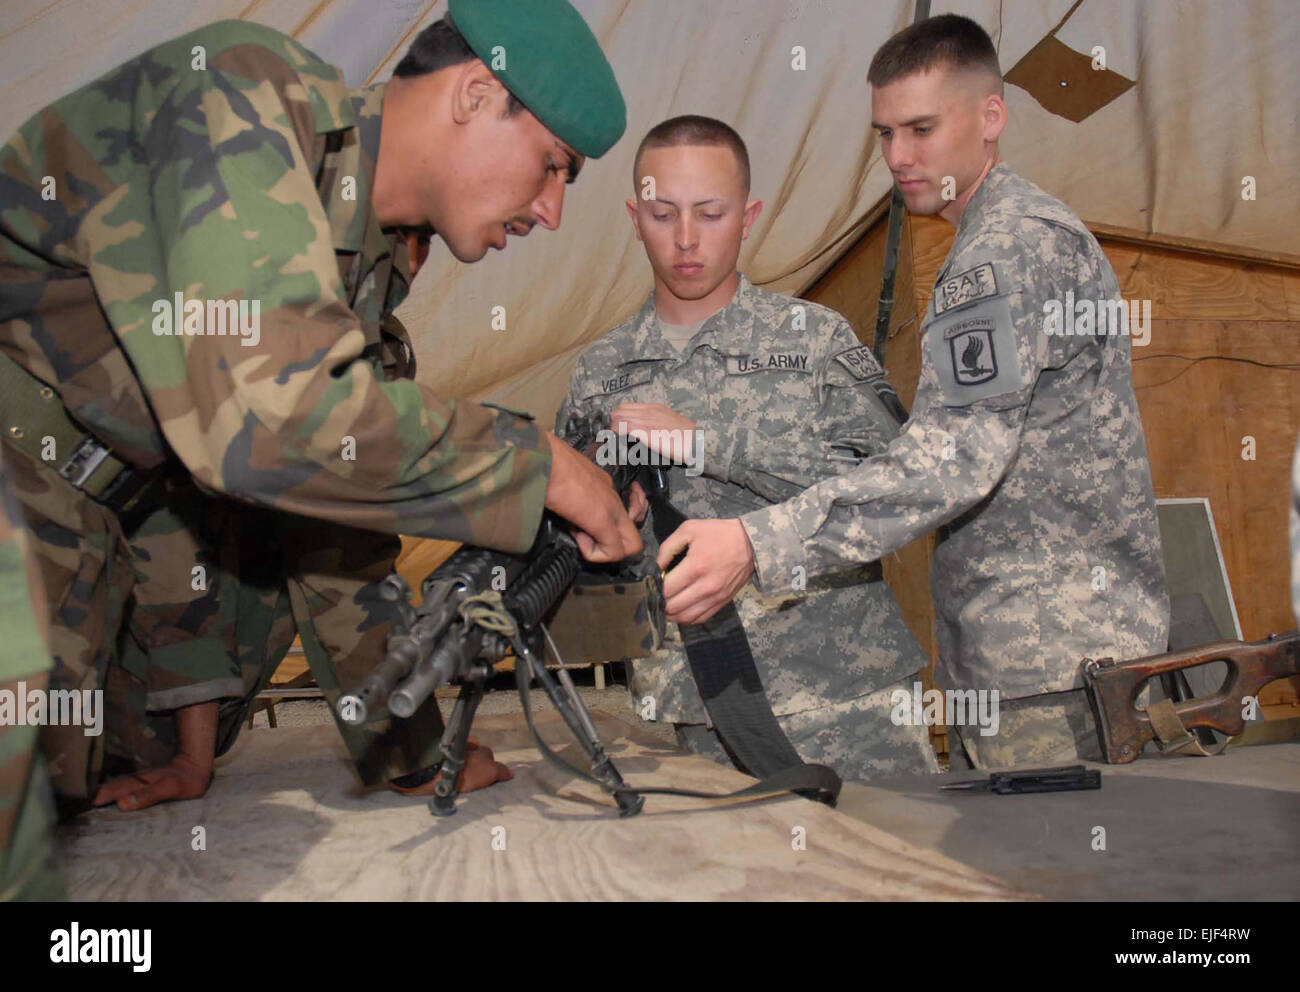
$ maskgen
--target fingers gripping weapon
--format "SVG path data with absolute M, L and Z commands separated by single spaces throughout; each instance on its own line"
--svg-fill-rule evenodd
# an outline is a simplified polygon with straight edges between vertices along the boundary
M 395 573 L 384 581 L 384 594 L 396 601 L 401 618 L 389 638 L 385 658 L 353 692 L 340 699 L 339 712 L 344 721 L 358 725 L 387 707 L 395 717 L 410 718 L 437 688 L 456 683 L 461 689 L 442 740 L 442 774 L 428 807 L 434 815 L 453 814 L 456 783 L 464 765 L 470 726 L 494 666 L 513 651 L 521 696 L 526 702 L 527 684 L 537 679 L 590 759 L 593 777 L 613 792 L 622 816 L 637 813 L 645 800 L 630 792 L 604 750 L 594 725 L 568 673 L 562 667 L 554 677 L 543 664 L 545 630 L 541 624 L 573 584 L 579 569 L 579 553 L 572 537 L 548 514 L 528 555 L 521 557 L 474 547 L 462 547 L 422 582 L 423 603 L 417 610 L 408 604 L 409 586 Z
M 1256 697 L 1260 689 L 1272 680 L 1300 674 L 1300 630 L 1254 642 L 1222 642 L 1118 663 L 1109 658 L 1084 661 L 1083 672 L 1097 720 L 1100 743 L 1109 763 L 1133 762 L 1148 741 L 1158 740 L 1163 750 L 1197 754 L 1217 753 L 1228 741 L 1209 751 L 1189 733 L 1204 726 L 1228 735 L 1241 735 L 1247 726 L 1243 711 L 1246 699 Z M 1149 679 L 1215 661 L 1226 662 L 1228 670 L 1224 682 L 1214 695 L 1174 702 L 1166 698 L 1143 710 L 1137 707 L 1138 696 Z

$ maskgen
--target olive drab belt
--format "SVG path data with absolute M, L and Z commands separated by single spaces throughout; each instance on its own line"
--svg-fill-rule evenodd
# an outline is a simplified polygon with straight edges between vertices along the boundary
M 142 470 L 117 457 L 110 448 L 75 422 L 68 414 L 58 394 L 52 387 L 33 376 L 7 355 L 0 353 L 0 422 L 5 442 L 37 461 L 48 464 L 67 482 L 121 516 L 136 508 L 141 498 L 160 473 L 156 470 Z

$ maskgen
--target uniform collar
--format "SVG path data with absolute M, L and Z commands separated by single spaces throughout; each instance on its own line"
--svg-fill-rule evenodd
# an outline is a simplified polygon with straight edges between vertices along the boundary
M 358 122 L 357 168 L 358 172 L 358 202 L 362 202 L 361 197 L 363 189 L 367 208 L 374 187 L 375 169 L 379 152 L 383 100 L 386 84 L 380 83 L 353 90 L 352 101 L 357 110 Z M 345 246 L 350 250 L 363 250 L 367 258 L 374 258 L 391 249 L 392 237 L 383 233 L 377 223 L 366 223 L 362 232 L 353 232 L 357 244 Z M 401 274 L 405 277 L 407 273 L 404 268 Z M 368 208 L 365 213 L 372 214 Z
M 990 170 L 967 204 L 958 226 L 954 241 L 959 240 L 966 231 L 969 225 L 976 222 L 972 219 L 980 214 L 986 206 L 997 199 L 999 190 L 1014 173 L 1002 162 L 998 162 Z
M 663 360 L 686 363 L 698 347 L 707 345 L 724 354 L 745 354 L 753 338 L 754 319 L 752 302 L 756 291 L 744 273 L 739 273 L 739 282 L 735 293 L 729 303 L 706 319 L 682 351 L 664 338 L 660 330 L 654 291 L 649 295 L 635 319 L 634 336 L 646 343 L 640 354 L 624 364 L 640 361 L 659 361 Z
M 363 277 L 384 257 L 392 258 L 391 279 L 400 284 L 392 287 L 389 304 L 404 299 L 409 288 L 409 255 L 405 240 L 397 231 L 383 231 L 373 216 L 370 200 L 374 188 L 375 170 L 379 152 L 385 83 L 378 83 L 353 89 L 349 95 L 356 119 L 356 142 L 345 146 L 340 153 L 339 175 L 355 175 L 357 182 L 356 208 L 353 212 L 340 211 L 337 216 L 331 216 L 336 246 L 346 251 L 360 252 L 362 256 L 361 270 Z

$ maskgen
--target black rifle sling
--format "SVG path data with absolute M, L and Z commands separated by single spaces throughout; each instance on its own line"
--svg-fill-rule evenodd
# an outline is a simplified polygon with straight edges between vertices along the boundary
M 742 771 L 762 780 L 753 789 L 757 792 L 786 790 L 835 806 L 843 782 L 834 770 L 824 765 L 803 762 L 782 730 L 764 690 L 746 634 L 734 603 L 729 603 L 705 623 L 678 625 L 692 673 L 710 718 L 729 755 Z M 661 544 L 686 518 L 671 504 L 660 486 L 643 484 L 650 505 L 654 535 Z

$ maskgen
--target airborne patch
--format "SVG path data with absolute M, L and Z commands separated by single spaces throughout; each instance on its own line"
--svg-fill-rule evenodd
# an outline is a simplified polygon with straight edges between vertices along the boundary
M 945 318 L 931 319 L 923 332 L 945 405 L 961 407 L 976 401 L 1018 392 L 1033 381 L 1032 369 L 1021 364 L 1014 324 L 1007 297 L 999 297 L 984 301 Z
M 949 310 L 978 300 L 997 296 L 998 292 L 994 270 L 991 264 L 985 263 L 944 281 L 936 288 L 934 303 L 935 315 L 937 316 Z
M 953 377 L 957 385 L 974 386 L 994 379 L 998 373 L 998 362 L 994 341 L 995 323 L 990 317 L 973 317 L 945 330 L 944 336 L 949 348 Z
M 834 360 L 841 364 L 854 378 L 861 381 L 884 374 L 870 349 L 864 344 L 841 352 L 834 356 Z

